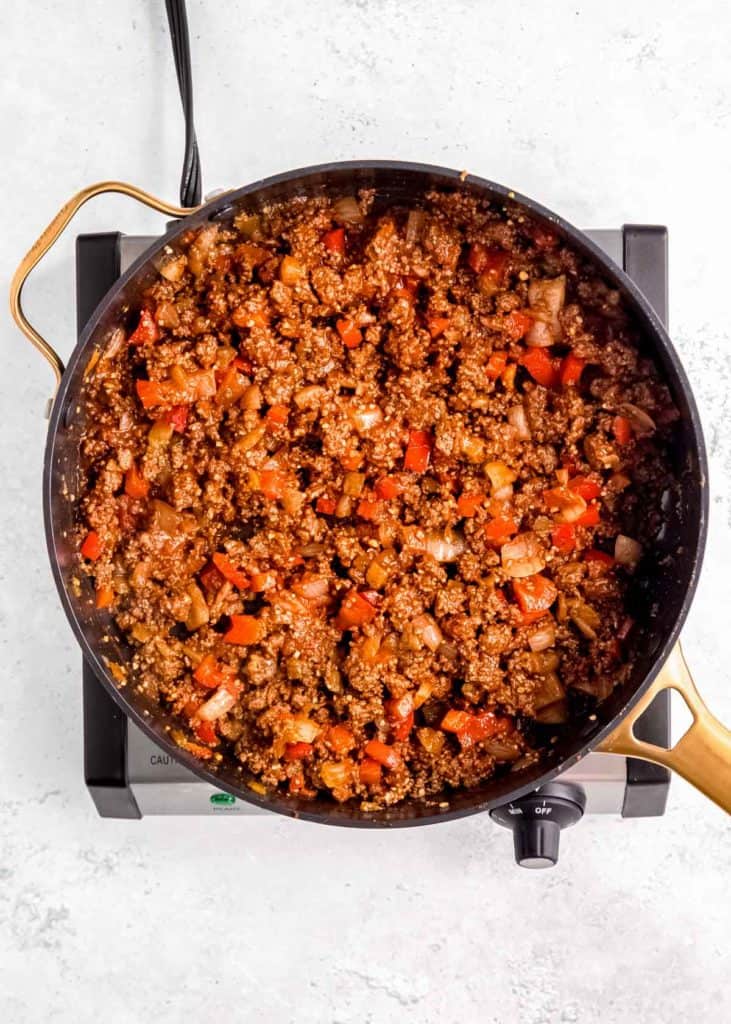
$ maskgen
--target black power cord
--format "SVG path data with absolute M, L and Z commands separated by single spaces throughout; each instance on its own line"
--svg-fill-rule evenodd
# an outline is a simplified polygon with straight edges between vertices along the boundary
M 194 207 L 201 203 L 201 169 L 193 116 L 192 73 L 188 25 L 185 4 L 185 0 L 166 0 L 166 8 L 173 48 L 176 71 L 185 119 L 185 146 L 184 161 L 180 187 L 180 204 L 184 207 Z

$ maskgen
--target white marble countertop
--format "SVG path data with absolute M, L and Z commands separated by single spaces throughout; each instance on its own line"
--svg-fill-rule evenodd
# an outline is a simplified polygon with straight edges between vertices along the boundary
M 728 820 L 683 781 L 674 780 L 666 817 L 653 820 L 586 819 L 566 837 L 558 869 L 531 874 L 513 867 L 508 835 L 484 817 L 394 834 L 337 830 L 275 818 L 106 821 L 98 819 L 82 782 L 79 653 L 59 606 L 46 561 L 39 498 L 49 371 L 5 319 L 2 323 L 2 520 L 0 568 L 0 1017 L 9 1024 L 226 1020 L 308 1024 L 511 1022 L 534 1024 L 731 1019 Z M 731 101 L 728 66 L 731 9 L 718 3 L 554 3 L 379 0 L 222 4 L 190 0 L 198 126 L 206 190 L 325 160 L 388 156 L 466 168 L 532 195 L 583 227 L 665 222 L 671 231 L 671 328 L 700 404 L 711 456 L 712 516 L 705 570 L 684 635 L 688 657 L 704 695 L 722 718 L 731 719 L 729 687 L 731 576 L 731 408 L 729 396 L 728 264 Z M 72 191 L 92 181 L 116 176 L 175 199 L 183 131 L 161 2 L 135 0 L 79 5 L 41 1 L 7 6 L 0 42 L 4 188 L 9 201 L 0 242 L 3 293 L 19 257 Z M 68 238 L 36 273 L 26 292 L 28 310 L 63 352 L 73 340 L 73 249 Z M 121 199 L 104 199 L 83 211 L 74 230 L 153 230 L 160 221 Z

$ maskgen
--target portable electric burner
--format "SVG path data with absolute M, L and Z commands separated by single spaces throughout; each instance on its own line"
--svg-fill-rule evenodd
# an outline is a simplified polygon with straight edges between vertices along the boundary
M 148 739 L 121 711 L 85 662 L 83 672 L 85 781 L 101 817 L 138 818 L 146 815 L 232 813 L 237 814 L 267 814 L 204 782 Z M 592 752 L 550 784 L 491 813 L 496 822 L 513 828 L 517 862 L 532 868 L 556 863 L 560 829 L 579 820 L 584 813 L 618 814 L 625 818 L 663 815 L 669 786 L 668 769 L 642 760 Z M 586 233 L 631 277 L 666 324 L 667 320 L 667 230 L 663 227 L 630 224 L 619 230 L 594 230 Z M 79 235 L 76 252 L 77 288 L 77 320 L 79 333 L 114 282 L 154 240 L 117 233 Z M 637 737 L 661 747 L 670 746 L 670 703 L 667 689 L 658 695 L 635 729 Z

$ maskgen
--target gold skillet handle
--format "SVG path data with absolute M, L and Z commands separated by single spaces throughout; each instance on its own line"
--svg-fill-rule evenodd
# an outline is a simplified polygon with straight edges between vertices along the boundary
M 56 388 L 60 383 L 64 368 L 63 362 L 52 346 L 38 333 L 25 316 L 21 302 L 22 290 L 30 273 L 55 242 L 76 213 L 90 199 L 103 193 L 117 193 L 126 195 L 159 212 L 174 217 L 185 217 L 198 208 L 183 208 L 169 204 L 127 183 L 115 181 L 107 181 L 91 185 L 80 191 L 67 202 L 45 229 L 20 263 L 12 279 L 10 291 L 10 309 L 15 322 L 28 339 L 50 364 L 56 377 Z
M 597 749 L 603 752 L 631 756 L 660 764 L 679 774 L 727 812 L 731 814 L 731 733 L 709 711 L 696 689 L 678 644 L 652 686 L 623 720 L 614 732 L 601 743 Z M 636 739 L 632 728 L 657 694 L 665 689 L 675 689 L 682 695 L 695 720 L 683 737 L 670 750 Z

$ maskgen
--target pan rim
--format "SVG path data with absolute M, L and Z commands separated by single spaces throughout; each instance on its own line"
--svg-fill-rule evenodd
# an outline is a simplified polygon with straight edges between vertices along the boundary
M 390 828 L 434 824 L 480 813 L 534 791 L 580 761 L 614 730 L 654 681 L 678 639 L 697 588 L 707 536 L 709 499 L 707 455 L 697 406 L 688 378 L 663 323 L 632 280 L 583 232 L 557 214 L 521 193 L 484 178 L 435 165 L 387 160 L 365 160 L 320 164 L 276 174 L 215 197 L 182 221 L 174 223 L 121 275 L 94 311 L 79 338 L 64 373 L 51 414 L 44 458 L 43 483 L 43 509 L 47 546 L 54 580 L 65 612 L 79 645 L 100 681 L 122 711 L 151 740 L 204 781 L 262 809 L 295 818 L 343 827 Z M 124 690 L 115 684 L 104 662 L 87 638 L 68 593 L 56 555 L 56 536 L 53 512 L 53 469 L 56 441 L 75 373 L 108 307 L 152 258 L 183 231 L 199 225 L 246 197 L 263 190 L 336 172 L 360 172 L 371 170 L 441 178 L 444 185 L 466 185 L 493 198 L 523 206 L 533 215 L 555 226 L 629 296 L 652 342 L 661 348 L 688 406 L 696 459 L 700 472 L 697 534 L 687 586 L 677 617 L 658 649 L 652 667 L 615 714 L 580 742 L 580 749 L 533 778 L 498 797 L 478 799 L 466 806 L 430 809 L 425 803 L 423 812 L 398 817 L 398 811 L 364 812 L 349 807 L 347 815 L 337 813 L 339 805 L 333 804 L 332 812 L 281 796 L 268 797 L 226 781 L 176 745 L 170 737 L 157 731 L 144 713 L 125 698 Z M 460 790 L 449 796 L 468 795 L 470 790 Z

